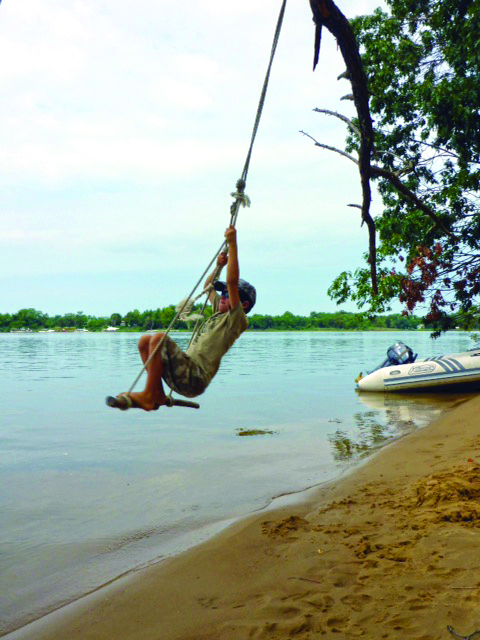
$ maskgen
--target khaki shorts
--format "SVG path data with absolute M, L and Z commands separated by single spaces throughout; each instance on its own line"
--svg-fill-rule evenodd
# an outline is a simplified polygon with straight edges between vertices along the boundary
M 168 386 L 175 392 L 189 398 L 195 397 L 202 394 L 207 387 L 210 381 L 201 367 L 196 363 L 170 338 L 166 336 L 161 348 L 161 355 L 164 368 L 162 377 Z

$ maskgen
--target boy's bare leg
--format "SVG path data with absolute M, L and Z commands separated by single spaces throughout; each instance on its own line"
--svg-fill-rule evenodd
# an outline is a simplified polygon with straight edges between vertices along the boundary
M 138 348 L 143 364 L 145 364 L 148 358 L 150 350 L 150 341 L 153 336 L 151 335 L 143 335 L 140 339 L 138 344 Z
M 167 397 L 164 391 L 162 378 L 163 370 L 163 364 L 160 351 L 160 348 L 147 366 L 147 381 L 144 391 L 140 392 L 132 392 L 129 394 L 131 398 L 137 406 L 147 411 L 155 410 L 167 403 Z M 144 365 L 164 335 L 162 332 L 157 334 L 141 336 L 138 346 L 142 361 Z

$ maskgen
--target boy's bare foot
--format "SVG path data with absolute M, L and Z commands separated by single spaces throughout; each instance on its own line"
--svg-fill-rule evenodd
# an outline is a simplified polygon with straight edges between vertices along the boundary
M 154 397 L 151 397 L 143 392 L 124 392 L 115 397 L 109 396 L 106 400 L 106 405 L 122 410 L 126 410 L 132 408 L 139 408 L 147 411 L 158 410 L 163 405 L 168 404 L 168 398 L 164 395 L 158 394 Z
M 151 396 L 143 392 L 132 392 L 128 394 L 132 402 L 134 407 L 140 408 L 146 411 L 158 410 L 161 406 L 167 404 L 168 400 L 165 394 L 156 394 L 155 396 Z

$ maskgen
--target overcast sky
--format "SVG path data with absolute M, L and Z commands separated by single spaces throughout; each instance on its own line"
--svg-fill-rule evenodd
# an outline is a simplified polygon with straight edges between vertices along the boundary
M 141 0 L 3 0 L 0 5 L 0 224 L 0 313 L 31 306 L 49 314 L 80 311 L 100 316 L 175 304 L 188 293 L 220 246 L 229 219 L 230 197 L 244 164 L 281 0 Z M 353 103 L 339 100 L 351 90 L 348 82 L 335 80 L 345 67 L 332 35 L 324 29 L 319 66 L 312 74 L 314 31 L 308 0 L 289 0 L 260 128 L 252 158 L 246 191 L 252 200 L 252 208 L 239 211 L 238 234 L 241 275 L 258 288 L 258 313 L 332 311 L 337 308 L 325 292 L 337 273 L 358 266 L 368 245 L 367 228 L 360 228 L 359 211 L 346 205 L 362 201 L 356 165 L 337 155 L 318 148 L 298 131 L 303 130 L 322 142 L 343 148 L 346 130 L 339 120 L 312 112 L 316 106 L 353 116 Z M 347 17 L 374 11 L 381 0 L 338 1 Z M 374 192 L 373 212 L 380 210 L 380 197 Z

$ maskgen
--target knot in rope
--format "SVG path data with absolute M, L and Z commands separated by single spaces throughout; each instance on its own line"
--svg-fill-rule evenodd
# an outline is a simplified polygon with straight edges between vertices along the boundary
M 234 205 L 238 203 L 240 205 L 244 207 L 250 207 L 251 203 L 251 200 L 248 195 L 238 192 L 233 192 L 230 194 L 234 199 L 235 197 L 236 203 L 235 201 Z
M 230 194 L 235 200 L 231 207 L 233 210 L 234 206 L 236 208 L 240 205 L 244 207 L 250 207 L 251 201 L 249 197 L 244 192 L 246 184 L 244 179 L 240 178 L 236 184 L 236 191 Z

